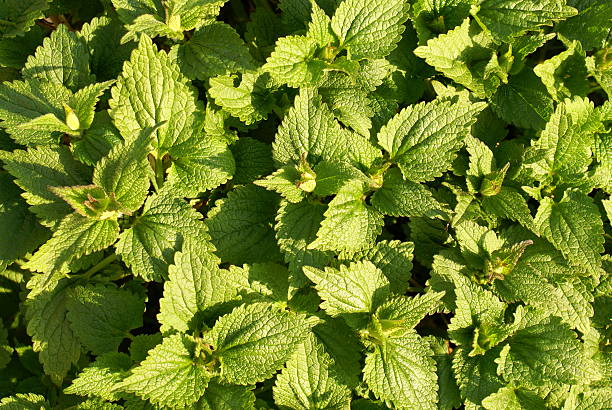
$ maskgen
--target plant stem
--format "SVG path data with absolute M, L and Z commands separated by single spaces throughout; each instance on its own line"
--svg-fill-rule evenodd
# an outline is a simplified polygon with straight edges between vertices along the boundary
M 113 253 L 102 260 L 87 271 L 83 274 L 82 273 L 82 278 L 87 279 L 94 275 L 96 273 L 104 268 L 109 265 L 116 260 L 116 254 Z
M 162 188 L 164 181 L 164 175 L 163 160 L 161 157 L 157 156 L 155 158 L 155 173 L 157 189 L 158 191 Z

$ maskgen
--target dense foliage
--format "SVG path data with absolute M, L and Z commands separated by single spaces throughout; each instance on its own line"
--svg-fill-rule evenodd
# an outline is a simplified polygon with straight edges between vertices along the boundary
M 612 62 L 609 56 L 612 2 L 605 0 L 0 0 L 0 409 L 455 409 L 612 409 L 611 311 L 612 187 Z

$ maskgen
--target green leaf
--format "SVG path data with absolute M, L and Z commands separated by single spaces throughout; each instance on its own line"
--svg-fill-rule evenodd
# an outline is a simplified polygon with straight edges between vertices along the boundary
M 331 19 L 319 5 L 315 1 L 311 1 L 310 5 L 312 9 L 310 18 L 310 22 L 308 25 L 307 37 L 313 38 L 317 41 L 319 45 L 324 47 L 337 42 L 331 28 Z
M 437 379 L 435 363 L 432 357 L 433 353 L 428 343 L 421 338 L 414 330 L 407 330 L 387 338 L 374 346 L 374 351 L 367 354 L 364 369 L 364 380 L 376 397 L 395 407 L 417 407 L 421 409 L 436 409 L 437 395 Z
M 284 266 L 274 263 L 255 263 L 241 267 L 231 266 L 228 280 L 240 296 L 243 301 L 257 301 L 262 300 L 268 302 L 280 302 L 279 306 L 284 306 L 288 303 L 289 289 L 289 274 L 287 270 Z
M 439 397 L 438 408 L 444 410 L 450 410 L 459 407 L 462 402 L 457 384 L 452 368 L 452 358 L 448 341 L 430 336 L 426 337 L 434 353 L 433 357 L 436 363 L 436 368 L 438 379 L 438 393 Z
M 341 254 L 338 260 L 345 261 L 370 261 L 379 269 L 380 269 L 389 281 L 391 293 L 403 294 L 409 286 L 409 282 L 413 265 L 412 262 L 414 246 L 413 242 L 403 242 L 396 240 L 383 240 L 377 242 L 371 247 L 355 253 Z
M 143 299 L 128 290 L 116 288 L 112 286 L 96 285 L 76 286 L 70 290 L 70 297 L 67 303 L 68 312 L 67 317 L 72 324 L 71 328 L 77 337 L 85 347 L 97 355 L 116 351 L 123 340 L 132 336 L 129 331 L 142 326 L 142 316 L 145 308 Z M 96 323 L 95 327 L 91 327 L 91 323 Z
M 31 26 L 34 25 L 36 19 L 41 18 L 48 5 L 46 0 L 33 0 L 28 2 L 24 2 L 17 0 L 3 0 L 0 9 L 0 35 L 3 37 L 10 37 L 21 36 L 30 29 Z
M 140 39 L 139 46 L 133 53 L 129 61 L 124 64 L 123 71 L 111 91 L 112 98 L 109 102 L 111 117 L 126 141 L 135 140 L 143 129 L 151 128 L 163 123 L 155 132 L 153 145 L 160 159 L 171 147 L 186 141 L 200 130 L 202 119 L 202 108 L 196 101 L 195 91 L 186 78 L 181 74 L 177 63 L 163 51 L 159 51 L 148 36 L 143 35 Z
M 232 181 L 236 184 L 248 184 L 262 177 L 271 173 L 275 169 L 272 157 L 271 146 L 252 138 L 241 138 L 230 147 L 235 161 L 236 169 Z
M 132 364 L 129 356 L 124 353 L 120 353 L 110 352 L 97 357 L 95 361 L 87 367 L 73 380 L 71 385 L 64 390 L 64 393 L 92 397 L 99 397 L 105 400 L 112 401 L 116 401 L 120 399 L 120 394 L 113 391 L 114 385 L 120 382 L 128 375 L 128 371 Z
M 535 223 L 541 235 L 550 241 L 571 263 L 582 267 L 592 274 L 597 274 L 601 266 L 601 258 L 600 253 L 604 252 L 604 238 L 603 223 L 597 207 L 593 202 L 591 198 L 575 190 L 567 190 L 560 202 L 554 202 L 549 197 L 542 200 L 535 219 Z
M 215 137 L 207 136 L 202 134 L 194 136 L 182 144 L 171 147 L 168 152 L 173 161 L 168 172 L 166 188 L 178 196 L 195 197 L 200 193 L 217 187 L 228 180 L 234 172 L 235 168 L 234 160 L 226 142 Z
M 278 205 L 278 195 L 251 184 L 231 191 L 225 199 L 218 200 L 209 212 L 205 222 L 216 250 L 222 261 L 238 265 L 243 263 L 264 262 L 273 262 L 282 258 L 274 237 L 273 225 Z
M 116 18 L 111 18 L 104 16 L 99 17 L 95 17 L 89 22 L 84 24 L 80 31 L 86 43 L 90 54 L 89 63 L 91 70 L 96 76 L 98 81 L 102 81 L 114 79 L 119 75 L 122 69 L 123 62 L 129 59 L 131 53 L 137 45 L 134 41 L 126 44 L 121 44 L 121 38 L 127 33 L 120 21 Z
M 269 86 L 270 81 L 268 75 L 262 75 L 256 72 L 243 72 L 239 86 L 235 86 L 235 76 L 220 76 L 209 79 L 210 87 L 209 92 L 215 103 L 235 117 L 239 118 L 243 122 L 248 125 L 265 120 L 274 107 L 275 102 L 271 96 Z
M 16 259 L 23 257 L 25 254 L 34 250 L 48 238 L 48 232 L 37 221 L 34 215 L 29 212 L 26 202 L 21 197 L 22 191 L 14 184 L 12 179 L 8 173 L 0 173 L 0 231 L 10 233 L 10 235 L 0 235 L 0 264 L 5 263 L 10 263 Z
M 6 397 L 0 400 L 0 410 L 46 410 L 51 408 L 45 397 L 37 394 L 27 393 L 29 394 L 17 394 L 13 396 Z
M 129 214 L 140 207 L 148 194 L 150 185 L 151 169 L 147 160 L 147 155 L 150 149 L 152 129 L 145 129 L 137 139 L 125 142 L 114 147 L 109 154 L 97 162 L 94 171 L 93 182 L 102 188 L 119 203 L 122 212 Z
M 341 47 L 347 50 L 351 59 L 380 58 L 389 54 L 396 46 L 404 29 L 403 24 L 407 17 L 408 6 L 402 0 L 377 0 L 373 1 L 359 0 L 345 0 L 338 7 L 332 19 L 331 24 L 332 29 L 339 39 Z
M 456 286 L 454 290 L 456 297 L 456 310 L 449 326 L 449 334 L 455 343 L 465 345 L 474 342 L 484 349 L 483 353 L 487 351 L 505 339 L 504 329 L 492 335 L 483 334 L 490 337 L 484 341 L 476 340 L 477 336 L 492 329 L 497 330 L 496 326 L 504 324 L 503 317 L 506 307 L 493 293 L 472 282 L 466 277 L 453 274 L 453 280 Z
M 306 337 L 311 326 L 304 316 L 285 311 L 278 310 L 267 304 L 257 303 L 248 305 L 243 305 L 217 320 L 209 336 L 214 348 L 213 357 L 217 358 L 220 362 L 222 378 L 230 383 L 244 385 L 253 384 L 267 379 L 285 364 L 297 347 Z M 248 361 L 244 362 L 244 357 L 249 357 Z
M 334 362 L 322 345 L 313 334 L 309 334 L 297 348 L 291 359 L 287 362 L 286 367 L 277 378 L 273 391 L 275 404 L 284 408 L 298 409 L 327 408 L 335 408 L 346 409 L 350 408 L 351 394 L 349 389 L 340 382 L 334 372 Z
M 396 322 L 397 326 L 401 326 L 407 329 L 412 329 L 426 316 L 440 311 L 442 306 L 441 299 L 444 295 L 444 292 L 427 292 L 427 293 L 413 297 L 398 296 L 389 300 L 380 306 L 376 311 L 375 316 L 380 322 L 389 321 Z
M 65 186 L 84 185 L 89 180 L 89 172 L 87 168 L 72 158 L 68 149 L 63 147 L 51 148 L 42 147 L 25 150 L 16 150 L 11 153 L 0 150 L 0 158 L 4 163 L 4 168 L 16 178 L 15 183 L 26 192 L 22 194 L 30 206 L 31 211 L 41 218 L 46 225 L 58 223 L 63 217 L 71 212 L 70 206 L 50 191 L 48 186 Z
M 506 187 L 502 187 L 498 195 L 483 197 L 481 203 L 484 210 L 498 216 L 518 222 L 524 227 L 531 230 L 534 230 L 534 223 L 526 200 L 519 192 L 512 188 Z
M 290 87 L 297 88 L 316 84 L 323 74 L 323 70 L 325 66 L 325 62 L 315 57 L 315 55 L 319 47 L 317 41 L 309 37 L 301 36 L 287 36 L 279 39 L 276 43 L 275 49 L 267 59 L 262 69 L 270 74 L 273 79 L 281 84 L 286 84 Z
M 587 380 L 588 365 L 583 356 L 583 347 L 574 332 L 558 318 L 544 313 L 532 310 L 522 311 L 516 313 L 519 328 L 504 347 L 496 361 L 498 365 L 498 373 L 508 380 L 536 385 L 547 383 L 552 385 L 575 384 L 580 380 Z
M 568 18 L 576 14 L 576 9 L 565 5 L 565 1 L 549 0 L 485 0 L 477 6 L 475 16 L 486 26 L 497 41 L 509 41 L 511 37 L 528 30 L 534 30 L 543 25 L 552 25 L 554 22 Z
M 43 81 L 39 81 L 35 80 L 6 82 L 0 83 L 0 117 L 3 121 L 2 126 L 20 144 L 29 146 L 40 145 L 55 145 L 59 139 L 59 134 L 46 131 L 30 130 L 22 126 L 30 121 L 47 114 L 51 114 L 58 118 L 64 118 L 63 104 L 69 101 L 72 95 L 70 91 L 61 84 Z
M 365 203 L 364 184 L 358 180 L 351 180 L 341 189 L 336 197 L 329 203 L 328 208 L 324 213 L 325 219 L 321 222 L 321 226 L 318 231 L 316 240 L 308 244 L 308 249 L 313 249 L 352 252 L 356 252 L 369 247 L 380 233 L 384 224 L 383 215 Z
M 38 48 L 34 55 L 29 57 L 22 73 L 25 78 L 35 78 L 63 85 L 75 92 L 88 85 L 94 81 L 94 77 L 90 74 L 89 63 L 89 55 L 85 41 L 76 33 L 69 31 L 66 25 L 60 24 L 56 30 L 52 32 L 50 37 L 45 39 L 42 46 Z
M 79 257 L 91 254 L 108 247 L 116 241 L 119 234 L 119 225 L 116 220 L 108 219 L 91 219 L 75 213 L 67 216 L 63 219 L 51 238 L 35 252 L 28 262 L 22 266 L 28 269 L 49 274 L 71 272 L 70 264 Z
M 131 375 L 115 386 L 116 389 L 134 393 L 142 398 L 164 407 L 171 407 L 186 406 L 195 402 L 201 398 L 212 375 L 208 369 L 204 367 L 198 354 L 198 342 L 190 336 L 181 334 L 174 334 L 164 338 L 161 344 L 150 350 L 146 359 L 131 371 Z
M 203 396 L 197 403 L 197 408 L 204 410 L 232 410 L 236 409 L 255 410 L 255 394 L 251 391 L 252 387 L 247 387 L 221 383 L 215 378 L 210 381 Z
M 471 126 L 476 120 L 478 113 L 484 109 L 485 103 L 471 103 L 460 101 L 456 103 L 446 100 L 436 100 L 428 103 L 422 103 L 405 108 L 392 118 L 379 132 L 377 138 L 379 143 L 390 155 L 392 160 L 397 163 L 405 178 L 414 182 L 429 181 L 441 176 L 443 172 L 449 169 L 459 149 L 464 144 L 464 138 L 469 134 Z
M 324 160 L 318 163 L 313 169 L 316 176 L 316 185 L 313 193 L 318 196 L 323 197 L 337 194 L 344 185 L 349 181 L 353 179 L 358 179 L 367 180 L 368 177 L 358 169 L 346 162 L 332 162 Z
M 543 129 L 553 112 L 553 101 L 543 84 L 530 68 L 526 68 L 518 74 L 510 77 L 508 83 L 500 86 L 490 100 L 492 109 L 504 120 L 521 127 L 539 129 Z
M 324 100 L 330 107 L 334 114 L 340 122 L 346 126 L 351 128 L 361 135 L 369 137 L 370 131 L 372 124 L 371 118 L 375 115 L 375 111 L 371 105 L 371 101 L 366 90 L 355 83 L 355 79 L 341 72 L 329 72 L 324 82 L 319 86 L 318 90 Z
M 284 255 L 284 261 L 288 263 L 291 274 L 291 287 L 300 288 L 308 282 L 302 271 L 303 266 L 309 266 L 321 268 L 328 264 L 332 257 L 332 252 L 306 248 L 315 239 L 326 209 L 325 205 L 304 201 L 297 203 L 291 203 L 287 201 L 282 201 L 276 219 L 276 238 L 279 246 Z
M 453 358 L 453 370 L 461 392 L 461 396 L 466 402 L 471 403 L 479 404 L 487 397 L 506 385 L 503 381 L 497 374 L 497 364 L 494 362 L 499 355 L 500 347 L 495 347 L 482 355 L 474 356 L 469 355 L 469 349 L 460 348 L 455 351 Z
M 299 203 L 304 199 L 306 192 L 302 189 L 300 189 L 301 177 L 300 172 L 293 166 L 285 166 L 263 179 L 253 182 L 257 185 L 265 188 L 271 191 L 275 191 L 288 201 L 292 203 Z
M 206 249 L 212 249 L 205 225 L 199 220 L 201 215 L 182 200 L 169 197 L 165 195 L 157 195 L 149 198 L 145 203 L 143 215 L 137 216 L 130 228 L 122 232 L 116 245 L 117 252 L 128 267 L 132 269 L 133 274 L 149 281 L 153 280 L 160 281 L 167 276 L 168 266 L 174 262 L 174 255 L 186 241 L 192 240 L 199 244 Z
M 24 65 L 27 59 L 27 57 L 35 52 L 37 47 L 41 44 L 45 35 L 44 30 L 40 27 L 35 26 L 32 30 L 27 31 L 23 36 L 17 36 L 12 38 L 4 36 L 0 40 L 0 66 L 17 69 L 21 69 Z
M 183 31 L 190 31 L 214 20 L 225 0 L 170 0 L 163 2 L 159 0 L 112 0 L 120 19 L 125 23 L 130 34 L 123 39 L 128 40 L 136 37 L 139 32 L 152 37 L 159 36 L 166 36 L 172 39 L 180 40 L 184 38 Z
M 609 16 L 612 12 L 612 4 L 605 0 L 595 0 L 593 1 L 572 1 L 571 4 L 578 9 L 578 14 L 559 23 L 555 27 L 558 33 L 570 40 L 577 40 L 581 42 L 585 51 L 597 48 L 605 48 L 609 33 Z
M 577 174 L 584 174 L 592 160 L 591 148 L 593 144 L 593 135 L 599 126 L 598 116 L 594 111 L 592 103 L 586 98 L 575 97 L 571 100 L 567 99 L 558 104 L 545 129 L 540 133 L 539 138 L 532 143 L 533 150 L 544 152 L 542 159 L 527 165 L 539 175 L 556 174 L 561 178 L 570 180 L 576 178 Z
M 441 211 L 441 206 L 434 198 L 429 190 L 423 185 L 404 179 L 401 172 L 398 168 L 393 168 L 385 173 L 382 187 L 375 192 L 371 199 L 372 206 L 382 213 L 387 215 L 408 217 L 421 216 L 433 216 L 437 214 Z
M 488 32 L 483 30 L 475 23 L 470 23 L 470 19 L 466 18 L 461 25 L 447 32 L 427 41 L 426 45 L 415 48 L 414 54 L 424 59 L 429 64 L 449 78 L 471 90 L 479 97 L 490 96 L 500 84 L 501 80 L 498 76 L 487 72 L 488 61 L 498 61 L 493 40 Z
M 293 107 L 289 109 L 278 129 L 273 146 L 274 159 L 280 163 L 287 163 L 291 161 L 297 163 L 302 159 L 304 154 L 315 161 L 320 160 L 337 161 L 345 158 L 346 148 L 339 125 L 335 120 L 329 108 L 321 102 L 321 98 L 317 95 L 315 90 L 303 88 L 295 99 Z
M 194 79 L 205 80 L 211 77 L 233 73 L 254 68 L 254 63 L 247 47 L 233 27 L 221 22 L 215 22 L 199 28 L 187 42 L 178 46 L 176 53 L 182 71 L 190 78 Z
M 114 83 L 114 80 L 101 83 L 97 83 L 86 86 L 75 93 L 68 104 L 70 109 L 74 109 L 74 113 L 76 116 L 78 127 L 71 126 L 70 122 L 70 116 L 68 113 L 65 105 L 63 109 L 67 112 L 66 117 L 66 124 L 72 129 L 81 130 L 88 129 L 91 125 L 94 119 L 95 111 L 95 107 L 103 93 Z
M 340 265 L 339 270 L 332 268 L 326 268 L 322 270 L 310 267 L 304 267 L 304 274 L 315 283 L 315 287 L 322 300 L 321 308 L 332 316 L 341 316 L 349 320 L 365 317 L 374 312 L 385 300 L 390 295 L 389 282 L 381 270 L 369 261 L 352 262 L 349 266 Z
M 104 157 L 107 156 L 113 147 L 122 143 L 123 141 L 118 131 L 114 125 L 107 111 L 99 111 L 94 114 L 94 119 L 89 129 L 83 131 L 81 138 L 70 142 L 74 157 L 84 164 L 93 166 Z
M 95 185 L 87 185 L 83 186 L 59 187 L 50 187 L 49 189 L 55 194 L 63 199 L 80 215 L 87 217 L 98 219 L 117 219 L 121 214 L 115 201 L 111 198 L 107 197 L 103 189 Z
M 483 407 L 488 410 L 493 410 L 502 408 L 509 410 L 516 410 L 527 409 L 542 410 L 546 409 L 545 401 L 536 394 L 525 389 L 508 386 L 501 389 L 495 393 L 489 396 L 482 401 Z
M 42 364 L 44 371 L 56 385 L 61 385 L 62 381 L 72 366 L 78 362 L 82 348 L 67 319 L 67 306 L 70 288 L 73 283 L 69 278 L 58 279 L 56 275 L 51 280 L 47 280 L 46 275 L 34 275 L 28 283 L 27 288 L 32 289 L 28 295 L 25 303 L 26 309 L 27 331 L 32 338 L 34 351 L 39 353 L 39 360 Z
M 231 286 L 228 280 L 229 272 L 219 268 L 219 259 L 211 253 L 193 244 L 188 242 L 181 252 L 177 252 L 174 256 L 174 263 L 168 267 L 168 279 L 164 285 L 164 294 L 160 301 L 160 312 L 157 316 L 163 332 L 173 329 L 184 332 L 198 328 L 199 313 L 230 300 L 236 297 L 237 290 Z
M 534 68 L 534 72 L 541 80 L 555 100 L 561 101 L 565 98 L 570 98 L 574 96 L 586 97 L 590 90 L 590 85 L 587 79 L 590 75 L 587 69 L 585 58 L 585 54 L 580 44 L 576 40 L 568 46 L 568 49 L 558 54 L 538 65 Z

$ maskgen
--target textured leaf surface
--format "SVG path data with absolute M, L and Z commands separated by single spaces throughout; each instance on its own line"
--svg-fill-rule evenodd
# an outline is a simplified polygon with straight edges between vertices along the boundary
M 77 258 L 107 248 L 115 242 L 119 233 L 119 226 L 116 220 L 107 219 L 103 220 L 91 219 L 75 213 L 67 216 L 61 222 L 51 238 L 42 246 L 38 250 L 25 265 L 28 269 L 49 274 L 58 273 L 66 273 L 70 271 L 70 263 Z
M 331 112 L 314 90 L 303 88 L 295 99 L 293 107 L 289 110 L 278 129 L 273 146 L 274 159 L 282 164 L 291 161 L 297 163 L 305 153 L 309 159 L 335 161 L 344 160 L 347 152 L 347 142 L 344 138 L 339 125 L 335 120 Z
M 71 385 L 63 391 L 67 394 L 74 394 L 84 396 L 90 396 L 99 397 L 105 400 L 114 401 L 120 399 L 119 394 L 113 391 L 114 385 L 120 382 L 128 375 L 128 371 L 131 366 L 131 362 L 130 357 L 123 353 L 116 353 L 112 352 L 97 357 L 95 361 L 81 372 L 76 379 L 73 380 Z
M 142 215 L 138 216 L 132 227 L 122 232 L 116 246 L 117 252 L 131 269 L 134 274 L 146 280 L 160 280 L 167 277 L 168 266 L 173 263 L 174 255 L 187 240 L 191 240 L 210 250 L 209 237 L 205 226 L 200 220 L 200 215 L 181 199 L 176 199 L 161 195 L 149 197 L 145 205 L 145 209 Z
M 317 239 L 308 245 L 308 249 L 331 250 L 337 251 L 356 252 L 368 247 L 372 244 L 381 231 L 383 223 L 383 215 L 373 208 L 366 204 L 363 192 L 363 183 L 358 180 L 351 180 L 339 192 L 337 196 L 329 203 L 328 208 L 324 213 L 325 219 L 321 222 L 321 226 L 317 233 Z
M 447 32 L 427 41 L 426 45 L 421 46 L 414 50 L 415 54 L 449 78 L 466 87 L 479 96 L 488 96 L 492 94 L 500 83 L 498 76 L 486 73 L 487 62 L 498 60 L 494 55 L 493 40 L 486 31 L 482 31 L 476 23 L 471 23 L 468 17 L 461 25 Z
M 412 217 L 417 216 L 431 216 L 440 210 L 440 205 L 433 197 L 430 191 L 423 185 L 404 179 L 399 169 L 394 168 L 385 173 L 383 185 L 380 189 L 376 191 L 371 200 L 372 206 L 385 215 Z
M 352 59 L 373 58 L 379 58 L 389 54 L 396 46 L 404 29 L 402 24 L 407 16 L 407 5 L 400 0 L 392 0 L 388 1 L 382 0 L 369 1 L 363 0 L 347 0 L 342 2 L 336 11 L 331 22 L 331 27 L 340 40 L 341 47 L 347 49 Z
M 603 232 L 603 223 L 598 209 L 589 197 L 575 190 L 570 190 L 565 192 L 563 199 L 557 203 L 548 198 L 543 199 L 534 221 L 541 234 L 553 244 L 571 263 L 581 266 L 593 273 L 597 273 L 601 265 L 601 255 L 604 241 Z
M 273 226 L 278 200 L 278 196 L 274 193 L 253 185 L 248 185 L 231 192 L 226 199 L 218 201 L 213 209 L 209 212 L 208 217 L 205 221 L 217 253 L 222 260 L 235 264 L 272 261 L 279 260 L 281 256 L 275 240 Z
M 229 300 L 236 295 L 236 290 L 229 286 L 227 279 L 228 271 L 219 268 L 219 259 L 207 250 L 195 244 L 187 244 L 183 252 L 177 252 L 174 257 L 174 262 L 169 268 L 168 279 L 164 285 L 164 295 L 160 302 L 160 311 L 158 319 L 162 326 L 163 331 L 174 329 L 184 332 L 195 326 L 198 313 L 219 304 Z
M 266 304 L 253 304 L 240 306 L 217 321 L 210 334 L 216 354 L 221 363 L 221 374 L 224 379 L 234 384 L 240 384 L 244 385 L 256 383 L 269 377 L 281 367 L 287 361 L 301 341 L 305 338 L 310 327 L 304 316 L 284 311 L 280 311 Z M 249 356 L 249 361 L 245 363 L 243 358 Z
M 422 409 L 435 409 L 437 400 L 437 376 L 435 370 L 435 363 L 432 357 L 433 353 L 427 342 L 422 339 L 412 330 L 407 330 L 401 334 L 387 338 L 370 353 L 366 357 L 364 371 L 364 379 L 368 386 L 378 398 L 397 407 L 405 407 L 416 406 Z
M 524 316 L 521 321 L 519 330 L 510 338 L 507 345 L 503 348 L 497 361 L 499 373 L 509 380 L 528 380 L 537 385 L 548 382 L 558 385 L 564 383 L 576 383 L 577 380 L 586 376 L 585 362 L 583 358 L 582 347 L 575 333 L 571 331 L 567 325 L 561 323 L 559 318 L 529 311 Z
M 146 158 L 150 145 L 150 130 L 144 130 L 137 139 L 118 145 L 106 156 L 97 163 L 94 170 L 93 182 L 104 189 L 106 193 L 113 196 L 121 206 L 121 210 L 127 213 L 137 210 L 142 204 L 147 196 L 150 185 L 149 181 L 151 170 Z
M 8 263 L 23 256 L 28 252 L 32 251 L 48 238 L 48 233 L 36 220 L 35 216 L 29 212 L 27 205 L 21 195 L 22 191 L 14 184 L 12 178 L 6 172 L 0 175 L 0 231 L 12 233 L 9 235 L 4 235 L 0 236 L 0 261 Z
M 391 155 L 391 159 L 397 163 L 405 178 L 415 182 L 433 180 L 449 168 L 459 148 L 463 145 L 463 141 L 470 131 L 470 127 L 476 120 L 477 114 L 486 106 L 482 103 L 475 103 L 459 102 L 454 104 L 449 101 L 436 100 L 432 102 L 409 106 L 393 117 L 379 132 L 377 138 L 380 145 Z
M 66 148 L 46 148 L 42 147 L 25 151 L 17 150 L 11 153 L 1 151 L 0 156 L 4 163 L 4 167 L 16 178 L 15 183 L 25 191 L 23 195 L 26 200 L 31 206 L 31 210 L 38 216 L 50 222 L 59 221 L 65 215 L 71 212 L 71 207 L 47 188 L 51 186 L 69 186 L 86 184 L 89 176 L 89 172 L 86 167 L 74 160 Z
M 172 190 L 174 194 L 180 196 L 195 197 L 200 193 L 215 188 L 229 179 L 234 172 L 235 168 L 234 160 L 227 146 L 226 142 L 216 138 L 200 135 L 191 138 L 183 144 L 177 145 L 169 149 L 170 156 L 174 159 L 168 173 L 167 180 L 168 190 Z
M 328 268 L 321 270 L 309 267 L 304 267 L 304 272 L 308 278 L 314 282 L 319 295 L 323 301 L 321 307 L 331 316 L 345 315 L 349 316 L 362 313 L 372 313 L 385 299 L 389 294 L 389 282 L 380 270 L 369 261 L 351 263 L 349 266 L 341 265 L 339 270 Z
M 71 90 L 75 91 L 93 82 L 89 67 L 89 56 L 85 41 L 75 33 L 69 31 L 66 25 L 60 24 L 57 30 L 53 31 L 50 37 L 46 38 L 33 56 L 29 57 L 23 71 L 24 78 L 36 78 L 54 83 L 62 84 Z
M 150 350 L 146 359 L 132 370 L 132 374 L 116 386 L 122 390 L 134 393 L 141 397 L 161 406 L 171 407 L 188 405 L 197 401 L 204 393 L 207 385 L 212 376 L 207 369 L 197 362 L 195 355 L 196 343 L 192 337 L 180 334 L 175 334 L 165 338 L 161 344 Z
M 142 129 L 151 128 L 163 123 L 155 132 L 153 146 L 163 155 L 172 146 L 185 141 L 200 127 L 201 120 L 195 98 L 195 92 L 187 83 L 187 79 L 181 74 L 178 65 L 164 51 L 160 52 L 147 36 L 141 36 L 138 49 L 134 50 L 129 61 L 124 64 L 122 73 L 111 91 L 113 98 L 109 101 L 111 117 L 124 138 L 129 141 L 137 138 Z
M 349 389 L 339 382 L 333 371 L 334 362 L 314 335 L 310 333 L 297 348 L 291 359 L 287 363 L 286 367 L 278 377 L 273 390 L 275 403 L 280 406 L 295 409 L 310 409 L 314 406 L 321 408 L 348 408 L 351 398 Z
M 279 39 L 274 50 L 267 60 L 263 68 L 268 73 L 278 82 L 296 88 L 315 84 L 323 74 L 324 62 L 314 57 L 318 47 L 317 41 L 309 37 L 301 36 L 287 36 Z
M 403 242 L 396 240 L 391 241 L 385 240 L 376 242 L 371 248 L 363 250 L 354 254 L 347 255 L 341 254 L 339 259 L 359 261 L 363 260 L 372 262 L 378 268 L 379 268 L 390 282 L 390 290 L 395 293 L 403 294 L 409 285 L 411 275 L 414 244 L 410 242 Z
M 23 35 L 23 33 L 29 30 L 34 23 L 36 19 L 42 17 L 42 12 L 46 10 L 48 5 L 45 0 L 34 0 L 30 2 L 22 2 L 18 0 L 4 0 L 2 3 L 2 14 L 0 14 L 4 24 L 1 25 L 0 32 L 1 36 L 11 37 Z
M 202 80 L 219 75 L 227 74 L 242 70 L 253 68 L 253 61 L 244 42 L 232 27 L 222 22 L 216 22 L 204 26 L 197 30 L 187 42 L 178 46 L 177 55 L 181 69 L 188 77 Z
M 59 385 L 70 369 L 79 359 L 81 351 L 81 345 L 72 330 L 69 322 L 66 317 L 70 286 L 72 282 L 68 279 L 57 280 L 57 277 L 48 282 L 43 275 L 36 275 L 28 282 L 28 286 L 31 290 L 26 301 L 27 332 L 32 338 L 34 351 L 39 353 L 39 359 L 43 366 L 45 373 L 49 375 L 54 383 Z
M 67 317 L 71 324 L 71 328 L 83 345 L 97 355 L 116 351 L 123 339 L 130 337 L 129 331 L 142 326 L 142 317 L 144 310 L 144 300 L 130 291 L 109 286 L 97 285 L 78 286 L 71 289 L 69 299 L 67 303 L 68 312 Z
M 302 267 L 307 266 L 322 268 L 331 258 L 331 252 L 307 248 L 308 244 L 314 240 L 324 217 L 325 206 L 304 201 L 295 204 L 287 201 L 282 201 L 276 219 L 276 237 L 280 248 L 284 255 L 284 259 L 289 265 L 292 276 L 291 282 L 293 286 L 300 287 L 308 282 L 302 272 Z
M 487 27 L 496 39 L 503 41 L 507 41 L 510 37 L 526 30 L 534 29 L 542 25 L 551 25 L 554 21 L 561 20 L 576 14 L 576 10 L 559 1 L 553 0 L 486 0 L 481 3 L 477 16 Z
M 501 84 L 491 99 L 491 106 L 496 113 L 504 120 L 522 127 L 541 129 L 543 128 L 553 112 L 553 101 L 546 89 L 538 77 L 534 74 L 532 70 L 524 69 L 521 73 L 511 76 L 507 84 Z
M 274 107 L 274 101 L 270 95 L 270 90 L 265 87 L 269 84 L 269 77 L 266 75 L 261 75 L 257 73 L 245 72 L 242 76 L 240 83 L 235 85 L 235 81 L 233 76 L 222 76 L 211 78 L 209 82 L 211 86 L 209 92 L 215 101 L 215 103 L 223 108 L 231 114 L 247 124 L 252 124 L 265 119 Z

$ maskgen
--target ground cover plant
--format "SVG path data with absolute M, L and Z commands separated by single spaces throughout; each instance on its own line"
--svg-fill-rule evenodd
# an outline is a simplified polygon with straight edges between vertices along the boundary
M 0 409 L 530 409 L 612 409 L 611 325 L 612 171 L 610 21 L 612 2 L 603 0 L 0 0 Z

